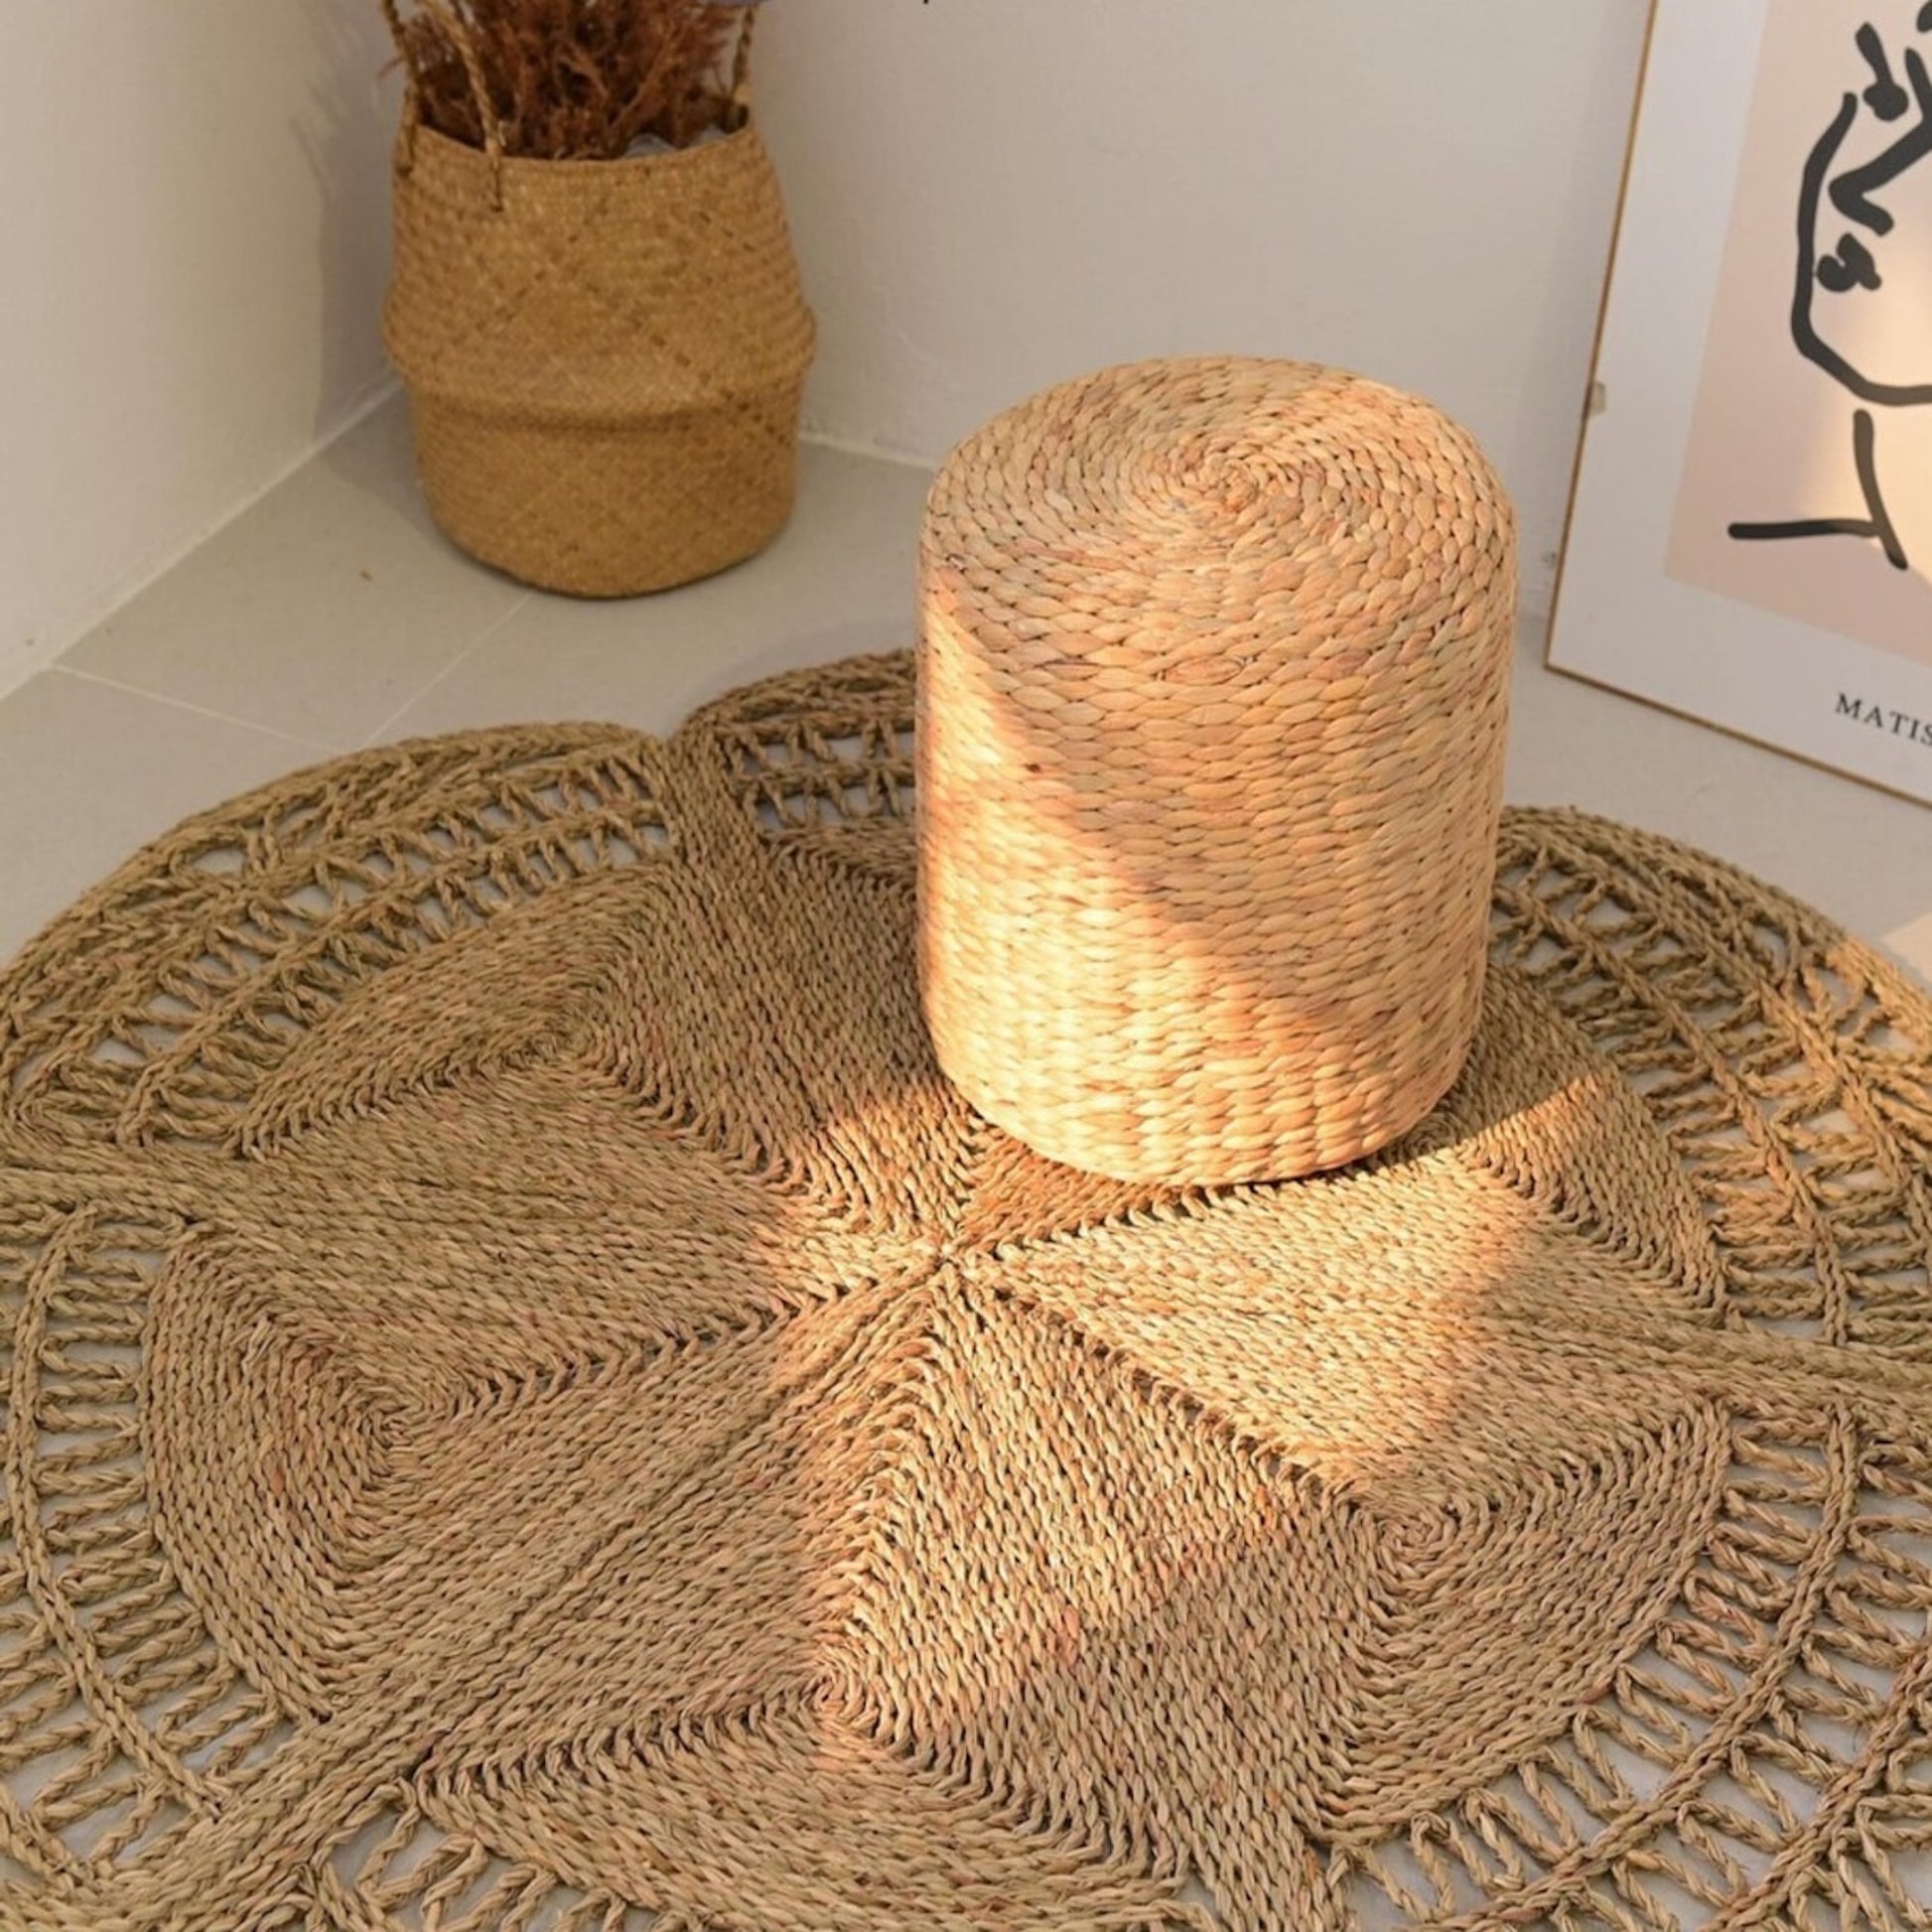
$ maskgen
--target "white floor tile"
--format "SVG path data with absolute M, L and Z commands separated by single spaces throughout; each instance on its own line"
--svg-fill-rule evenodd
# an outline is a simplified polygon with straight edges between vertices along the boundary
M 587 719 L 615 721 L 661 733 L 673 727 L 691 708 L 745 680 L 853 653 L 904 648 L 914 637 L 916 537 L 929 478 L 923 471 L 808 446 L 803 452 L 798 505 L 791 523 L 765 553 L 711 580 L 653 597 L 599 604 L 537 594 L 428 691 L 382 727 L 382 739 L 532 720 Z
M 321 748 L 55 669 L 38 676 L 0 702 L 0 961 L 10 957 L 39 927 L 146 843 L 191 814 L 324 757 Z
M 1883 935 L 1880 943 L 1894 956 L 1915 967 L 1922 977 L 1932 982 L 1932 910 L 1923 915 Z M 1932 897 L 1932 888 L 1922 897 Z
M 522 588 L 465 558 L 434 529 L 416 487 L 405 412 L 398 398 L 378 410 L 67 653 L 64 665 L 246 722 L 345 749 L 357 745 L 522 601 Z

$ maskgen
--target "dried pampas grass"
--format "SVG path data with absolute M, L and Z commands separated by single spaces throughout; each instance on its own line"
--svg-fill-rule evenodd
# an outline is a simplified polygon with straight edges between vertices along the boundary
M 407 11 L 395 0 L 382 1 L 412 80 L 425 125 L 471 146 L 486 146 L 480 91 L 485 94 L 506 154 L 543 159 L 617 159 L 652 137 L 679 148 L 733 119 L 731 58 L 750 30 L 752 7 L 705 0 L 419 0 Z

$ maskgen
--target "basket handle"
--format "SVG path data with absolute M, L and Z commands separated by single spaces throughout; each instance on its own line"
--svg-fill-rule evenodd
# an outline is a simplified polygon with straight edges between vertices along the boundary
M 419 13 L 428 17 L 455 51 L 464 68 L 483 132 L 484 152 L 490 164 L 492 203 L 499 211 L 503 205 L 504 134 L 489 95 L 483 64 L 469 26 L 455 6 L 444 4 L 444 0 L 414 0 Z M 407 68 L 410 47 L 397 0 L 381 0 L 382 10 Z M 419 117 L 419 95 L 411 68 L 408 146 L 413 159 L 413 128 Z
M 729 102 L 731 127 L 736 130 L 749 120 L 751 101 L 751 59 L 759 0 L 739 0 L 741 19 L 735 51 Z

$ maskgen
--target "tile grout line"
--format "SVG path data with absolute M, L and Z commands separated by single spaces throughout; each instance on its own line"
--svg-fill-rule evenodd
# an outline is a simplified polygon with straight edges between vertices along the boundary
M 356 750 L 366 750 L 385 742 L 391 729 L 407 712 L 458 671 L 510 621 L 533 603 L 537 593 L 526 589 L 504 612 L 486 625 L 442 668 L 360 740 Z
M 805 428 L 800 433 L 800 443 L 842 455 L 917 471 L 931 479 L 943 458 L 933 459 L 878 445 L 858 436 L 845 436 L 833 431 Z
M 339 756 L 351 748 L 300 736 L 251 720 L 240 718 L 190 701 L 123 682 L 97 672 L 76 668 L 59 660 L 48 666 L 40 675 L 59 675 L 281 741 L 294 747 L 326 757 Z
M 401 392 L 395 374 L 385 367 L 371 386 L 346 403 L 331 427 L 316 432 L 305 452 L 279 465 L 267 481 L 248 485 L 240 500 L 219 510 L 194 534 L 164 547 L 158 558 L 139 566 L 125 582 L 109 587 L 101 602 L 92 606 L 50 657 L 32 648 L 25 653 L 26 665 L 0 671 L 0 701 L 41 673 L 60 667 L 64 658 L 253 510 L 260 503 L 326 455 L 337 443 L 354 433 Z

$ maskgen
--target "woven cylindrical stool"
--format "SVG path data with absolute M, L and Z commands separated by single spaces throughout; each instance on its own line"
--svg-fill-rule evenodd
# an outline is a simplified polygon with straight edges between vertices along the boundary
M 1207 1184 L 1309 1173 L 1374 1153 L 1420 1121 L 1455 1081 L 1476 1027 L 1498 818 L 1516 589 L 1514 516 L 1474 441 L 1428 404 L 1378 384 L 1305 363 L 1199 358 L 1120 367 L 1049 391 L 994 421 L 951 455 L 932 488 L 923 541 L 918 754 L 922 990 L 940 1064 L 979 1110 L 1052 1159 L 1126 1179 Z

